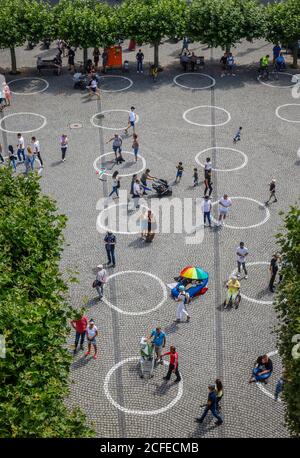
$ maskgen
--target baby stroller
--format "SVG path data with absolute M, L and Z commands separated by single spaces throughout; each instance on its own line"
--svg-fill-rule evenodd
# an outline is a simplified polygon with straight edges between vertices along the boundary
M 153 181 L 152 188 L 155 190 L 159 197 L 172 194 L 172 188 L 169 186 L 167 181 L 162 179 L 156 179 Z
M 88 80 L 86 75 L 82 73 L 78 72 L 73 75 L 73 76 L 74 89 L 78 89 L 85 90 L 88 84 Z
M 141 356 L 140 361 L 141 373 L 140 377 L 144 379 L 145 375 L 149 378 L 153 378 L 154 363 L 155 365 L 154 350 L 153 345 L 144 337 L 142 337 L 140 344 L 140 352 Z

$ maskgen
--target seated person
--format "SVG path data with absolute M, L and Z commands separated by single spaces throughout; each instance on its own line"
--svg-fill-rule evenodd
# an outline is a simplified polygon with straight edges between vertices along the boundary
M 187 71 L 187 67 L 190 60 L 190 59 L 186 52 L 180 57 L 180 61 L 183 67 L 184 71 Z
M 191 280 L 189 284 L 187 285 L 185 289 L 187 290 L 191 288 L 201 284 L 202 282 L 202 281 L 195 279 L 196 280 Z
M 234 303 L 236 298 L 239 293 L 240 287 L 240 283 L 235 275 L 232 275 L 226 285 L 228 289 L 226 298 L 225 303 L 225 307 L 227 307 L 231 297 L 232 303 L 233 305 Z
M 193 51 L 190 57 L 191 71 L 193 72 L 195 70 L 195 66 L 197 62 L 197 55 L 196 57 Z
M 273 364 L 271 360 L 268 356 L 269 355 L 264 355 L 258 357 L 256 364 L 252 372 L 252 376 L 249 381 L 249 383 L 256 382 L 262 382 L 267 383 L 267 379 L 271 376 L 273 369 Z
M 280 54 L 275 60 L 275 67 L 277 71 L 280 71 L 286 68 L 285 60 L 283 55 L 281 52 Z

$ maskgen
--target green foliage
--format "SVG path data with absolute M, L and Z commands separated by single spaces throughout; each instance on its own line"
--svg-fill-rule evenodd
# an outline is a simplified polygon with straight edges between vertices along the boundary
M 66 347 L 66 339 L 70 330 L 68 323 L 73 314 L 72 308 L 66 303 L 64 298 L 67 288 L 59 271 L 59 265 L 63 244 L 62 232 L 66 223 L 66 217 L 58 214 L 55 202 L 49 198 L 41 195 L 38 176 L 30 174 L 28 178 L 22 176 L 14 177 L 8 169 L 0 169 L 0 193 L 1 197 L 0 220 L 0 331 L 6 338 L 6 358 L 0 358 L 0 437 L 88 437 L 92 435 L 92 431 L 84 425 L 84 415 L 77 409 L 70 413 L 63 402 L 68 393 L 68 380 L 71 357 Z
M 54 10 L 49 4 L 42 0 L 26 0 L 25 5 L 24 17 L 23 20 L 26 27 L 26 36 L 27 40 L 31 41 L 36 43 L 45 38 L 53 39 L 57 38 L 57 29 L 54 14 Z
M 278 243 L 281 250 L 283 261 L 283 279 L 279 287 L 276 296 L 275 305 L 278 316 L 280 322 L 280 326 L 277 332 L 278 336 L 278 348 L 283 361 L 283 365 L 286 371 L 286 377 L 287 381 L 283 393 L 286 409 L 286 423 L 292 435 L 300 437 L 300 349 L 295 347 L 300 339 L 300 234 L 300 208 L 295 206 L 284 216 L 284 227 L 282 232 L 277 235 Z
M 251 40 L 264 36 L 265 30 L 265 26 L 264 7 L 255 0 L 193 0 L 191 4 L 189 12 L 188 35 L 197 40 L 207 44 L 212 47 L 216 47 L 220 46 L 224 49 L 229 48 L 243 39 Z
M 54 13 L 56 18 L 59 37 L 64 40 L 72 46 L 86 48 L 112 45 L 115 42 L 117 33 L 116 28 L 115 9 L 104 3 L 100 3 L 96 0 L 61 0 L 58 5 L 54 8 Z
M 269 4 L 266 8 L 267 31 L 266 36 L 267 40 L 273 43 L 279 42 L 282 43 L 292 43 L 300 39 L 300 0 L 286 0 L 279 3 Z
M 27 3 L 23 0 L 1 0 L 1 4 L 0 25 L 0 48 L 9 48 L 23 45 L 26 40 L 26 25 L 23 20 L 24 18 Z

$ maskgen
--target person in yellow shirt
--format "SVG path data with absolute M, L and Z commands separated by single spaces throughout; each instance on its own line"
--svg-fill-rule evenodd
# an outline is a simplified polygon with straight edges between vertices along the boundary
M 235 303 L 235 301 L 239 293 L 240 287 L 240 283 L 236 276 L 234 275 L 232 275 L 228 281 L 227 283 L 227 287 L 228 289 L 226 299 L 224 303 L 224 308 L 227 308 L 231 298 L 233 306 Z M 235 305 L 235 308 L 238 308 L 238 305 Z

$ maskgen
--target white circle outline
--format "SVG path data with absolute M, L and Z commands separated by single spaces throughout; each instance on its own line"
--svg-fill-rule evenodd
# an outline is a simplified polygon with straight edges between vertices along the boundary
M 104 303 L 105 303 L 111 308 L 120 313 L 124 315 L 135 316 L 147 315 L 148 314 L 159 309 L 167 299 L 168 298 L 168 294 L 167 289 L 163 281 L 158 277 L 148 272 L 140 270 L 141 271 L 133 270 L 130 270 L 126 271 L 120 271 L 108 276 L 107 284 L 109 280 L 110 280 L 115 277 L 120 275 L 130 273 L 147 275 L 154 279 L 158 281 L 163 291 L 163 299 L 156 306 L 149 310 L 140 312 L 131 312 L 125 311 L 119 308 L 113 304 L 105 298 L 105 295 L 103 295 L 102 299 Z
M 225 109 L 221 107 L 208 105 L 203 105 L 199 106 L 196 106 L 189 109 L 184 112 L 182 116 L 185 121 L 193 125 L 194 125 L 202 127 L 215 127 L 222 126 L 226 124 L 231 120 L 231 116 L 229 112 Z M 223 111 L 227 114 L 228 118 L 225 122 L 217 124 L 202 124 L 191 121 L 187 119 L 186 115 L 190 112 L 199 108 L 215 108 L 219 110 Z
M 111 93 L 115 92 L 119 92 L 127 90 L 133 85 L 133 81 L 129 78 L 124 76 L 118 75 L 101 75 L 99 78 L 99 79 L 104 78 L 122 78 L 128 81 L 129 81 L 129 85 L 126 87 L 121 89 L 113 90 L 107 90 L 101 89 L 101 82 L 100 85 L 100 90 L 103 92 Z
M 300 146 L 297 151 L 297 155 L 300 159 Z
M 14 113 L 4 116 L 0 121 L 0 130 L 4 131 L 2 132 L 13 133 L 19 133 L 20 131 L 21 130 L 22 133 L 26 133 L 35 132 L 43 128 L 47 124 L 47 120 L 46 117 L 40 114 L 31 112 L 16 112 L 18 113 Z M 31 130 L 26 130 L 28 131 L 22 130 L 22 129 L 15 131 L 8 130 L 3 128 L 2 126 L 2 122 L 6 119 L 13 116 L 17 116 L 15 115 L 31 115 L 39 117 L 43 119 L 43 124 L 39 127 L 35 129 Z
M 300 120 L 296 121 L 290 120 L 279 115 L 279 110 L 284 107 L 289 106 L 299 106 L 300 108 L 300 104 L 290 103 L 288 104 L 284 104 L 277 107 L 275 113 L 278 118 L 284 121 L 292 123 L 300 123 Z
M 257 227 L 262 225 L 266 223 L 270 217 L 270 212 L 268 208 L 262 203 L 253 198 L 240 196 L 233 196 L 235 197 L 230 197 L 231 200 L 235 200 L 239 199 L 248 200 L 256 203 L 259 205 L 264 207 L 266 212 L 266 216 L 263 221 L 260 222 L 256 224 L 248 226 L 234 226 L 227 224 L 224 223 L 223 226 L 229 228 L 239 230 L 243 230 Z M 213 201 L 212 205 L 218 204 L 219 200 L 214 202 Z M 216 223 L 216 219 L 212 216 L 211 215 L 212 220 Z
M 30 92 L 31 93 L 21 92 L 15 92 L 11 90 L 12 94 L 18 95 L 22 95 L 27 96 L 33 95 L 44 92 L 45 91 L 49 88 L 49 84 L 48 81 L 42 78 L 36 77 L 21 77 L 23 78 L 18 78 L 10 81 L 9 80 L 8 85 L 17 81 L 24 80 L 36 80 L 43 81 L 46 85 L 46 87 L 45 88 L 38 91 Z
M 273 303 L 273 301 L 266 301 L 254 299 L 245 295 L 245 294 L 240 293 L 241 297 L 253 303 L 267 305 L 272 305 Z M 251 262 L 247 263 L 247 266 L 260 265 L 269 265 L 269 262 L 263 261 L 259 261 L 255 262 Z M 237 269 L 234 269 L 232 273 L 230 274 L 232 275 L 236 273 Z
M 109 130 L 113 130 L 118 131 L 125 130 L 127 127 L 128 126 L 120 128 L 100 126 L 94 123 L 94 119 L 95 117 L 104 113 L 117 112 L 125 112 L 129 114 L 130 112 L 129 110 L 121 109 L 112 109 L 110 110 L 104 110 L 100 112 L 94 114 L 90 119 L 90 121 L 93 127 L 105 129 Z M 137 113 L 136 115 L 136 119 L 135 123 L 136 125 L 139 121 L 139 117 Z
M 178 384 L 178 392 L 175 398 L 166 406 L 156 410 L 138 410 L 128 409 L 122 406 L 115 401 L 110 394 L 108 385 L 111 377 L 113 373 L 120 367 L 128 362 L 135 361 L 139 361 L 141 356 L 133 356 L 135 357 L 130 357 L 123 360 L 118 363 L 112 367 L 106 375 L 104 382 L 104 386 L 103 386 L 105 394 L 107 398 L 112 404 L 116 408 L 121 411 L 128 414 L 139 415 L 143 415 L 148 416 L 157 415 L 165 412 L 172 408 L 181 398 L 183 394 L 183 378 Z M 169 365 L 169 362 L 163 361 L 164 365 Z
M 106 153 L 105 153 L 100 156 L 96 158 L 93 164 L 94 169 L 103 175 L 112 176 L 112 174 L 104 172 L 97 166 L 97 162 L 103 157 L 112 154 L 114 154 L 114 151 Z M 143 167 L 140 169 L 138 171 L 127 174 L 120 174 L 117 176 L 122 177 L 127 177 L 131 176 L 135 174 L 138 174 L 142 172 L 146 166 L 146 159 L 139 154 L 136 156 L 141 159 Z M 134 156 L 136 155 L 132 152 L 128 151 L 123 151 L 122 149 L 122 153 L 126 153 Z
M 194 90 L 201 90 L 208 89 L 215 86 L 216 82 L 216 81 L 214 78 L 207 74 L 203 73 L 194 73 L 188 72 L 186 73 L 182 73 L 177 75 L 173 78 L 173 82 L 180 87 L 187 89 Z M 210 79 L 212 82 L 211 84 L 206 86 L 197 88 L 193 87 L 186 86 L 181 84 L 177 82 L 177 79 L 181 77 L 181 76 L 185 76 L 187 75 L 199 75 L 204 76 Z
M 195 157 L 195 161 L 202 167 L 205 168 L 205 165 L 200 162 L 198 158 L 201 154 L 211 150 L 222 149 L 227 150 L 231 150 L 239 153 L 244 157 L 244 161 L 242 165 L 232 169 L 222 169 L 212 168 L 213 171 L 220 172 L 230 172 L 238 170 L 243 168 L 247 165 L 248 161 L 248 159 L 247 155 L 243 152 L 234 148 L 229 147 L 225 147 L 218 146 L 214 147 L 207 148 L 197 153 Z
M 279 86 L 273 85 L 264 81 L 261 80 L 261 76 L 260 74 L 257 78 L 257 79 L 261 84 L 274 88 L 278 88 L 280 89 L 285 88 L 289 88 L 293 87 L 298 83 L 293 83 L 287 86 Z M 293 77 L 294 75 L 290 73 L 286 72 L 282 73 L 277 73 L 279 74 L 288 75 Z M 273 72 L 270 72 L 270 74 L 275 74 L 274 70 Z
M 128 203 L 115 203 L 117 204 L 112 204 L 101 210 L 99 214 L 98 215 L 96 222 L 96 227 L 98 231 L 98 227 L 99 228 L 105 231 L 110 231 L 116 234 L 129 235 L 136 235 L 141 233 L 141 231 L 142 230 L 129 232 L 130 231 L 119 231 L 111 228 L 105 225 L 104 225 L 100 222 L 102 218 L 102 214 L 112 208 L 117 207 L 125 206 L 128 207 Z M 150 210 L 150 208 L 145 205 L 141 204 L 139 210 L 142 208 L 146 208 Z
M 255 382 L 256 386 L 265 394 L 272 399 L 275 400 L 275 396 L 266 389 L 261 382 Z M 278 350 L 275 350 L 268 353 L 267 354 L 268 357 L 274 356 L 274 355 L 278 354 Z M 278 398 L 278 402 L 282 402 L 281 398 L 279 396 Z

